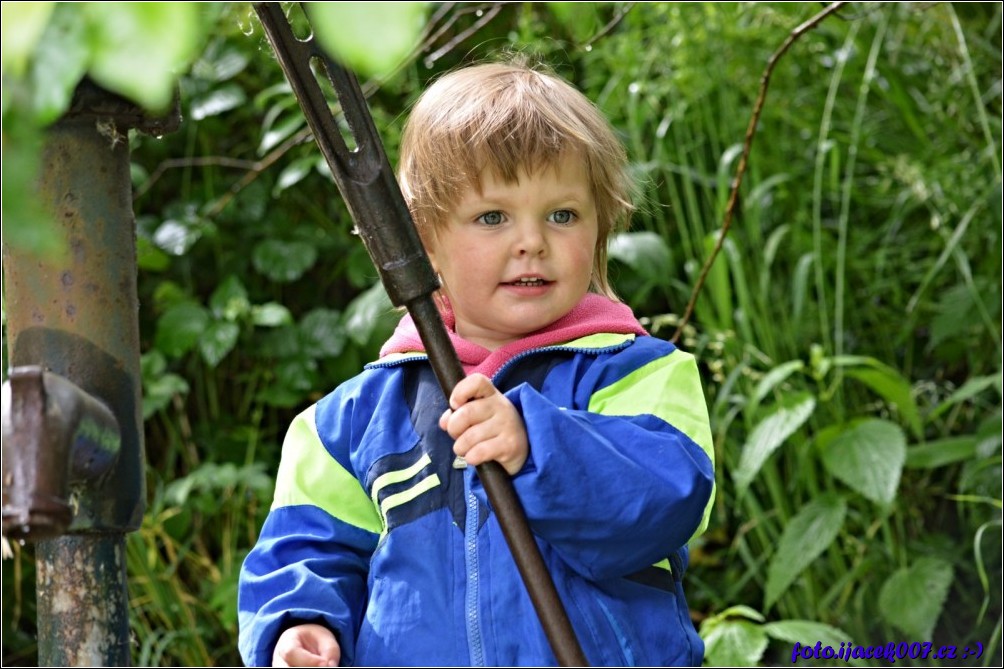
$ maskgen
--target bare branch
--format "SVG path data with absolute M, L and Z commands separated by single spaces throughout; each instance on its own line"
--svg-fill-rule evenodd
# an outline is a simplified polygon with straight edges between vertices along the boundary
M 708 274 L 724 243 L 725 238 L 731 226 L 740 188 L 747 166 L 748 160 L 759 119 L 763 108 L 771 75 L 778 61 L 801 36 L 814 28 L 826 18 L 839 10 L 847 2 L 835 2 L 793 30 L 782 44 L 770 58 L 762 76 L 759 91 L 745 136 L 743 149 L 731 187 L 729 199 L 725 210 L 722 228 L 713 251 L 704 264 L 680 322 L 670 341 L 677 343 L 693 312 L 699 294 L 706 280 Z

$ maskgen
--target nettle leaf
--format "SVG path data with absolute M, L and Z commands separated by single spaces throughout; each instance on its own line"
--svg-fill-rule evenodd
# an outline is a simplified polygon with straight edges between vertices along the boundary
M 171 306 L 160 318 L 157 323 L 155 339 L 155 346 L 166 355 L 172 357 L 180 357 L 190 350 L 198 341 L 210 323 L 210 316 L 207 310 L 197 303 L 186 301 Z
M 867 419 L 857 423 L 839 433 L 823 447 L 822 458 L 824 465 L 831 474 L 854 490 L 875 502 L 885 505 L 890 504 L 895 497 L 907 452 L 905 435 L 899 426 L 889 421 L 878 419 Z
M 705 646 L 705 663 L 710 666 L 756 666 L 760 660 L 768 645 L 768 637 L 761 626 L 745 620 L 727 620 L 719 622 L 703 635 Z
M 883 585 L 879 595 L 879 608 L 884 618 L 891 624 L 912 638 L 929 640 L 940 616 L 954 576 L 953 567 L 949 562 L 933 557 L 925 557 L 916 561 L 912 566 L 897 570 Z
M 737 488 L 742 492 L 748 487 L 767 459 L 785 440 L 805 423 L 814 411 L 816 403 L 815 398 L 807 393 L 798 393 L 787 398 L 770 412 L 752 431 L 743 447 L 739 464 L 733 473 Z
M 813 501 L 799 511 L 785 527 L 769 566 L 765 591 L 765 608 L 771 607 L 805 568 L 824 552 L 836 537 L 843 524 L 847 512 L 846 500 L 835 494 L 827 494 Z
M 207 364 L 214 368 L 225 358 L 236 345 L 240 331 L 239 324 L 231 322 L 219 321 L 209 326 L 199 340 L 199 350 Z
M 306 7 L 317 39 L 324 48 L 337 59 L 362 76 L 377 76 L 389 74 L 394 68 L 401 64 L 417 44 L 425 22 L 426 2 L 385 2 L 381 3 L 312 3 Z
M 256 245 L 252 254 L 252 260 L 255 267 L 259 272 L 276 282 L 284 283 L 297 280 L 309 269 L 313 266 L 317 258 L 317 249 L 309 243 L 299 241 L 287 242 L 276 240 L 266 240 Z

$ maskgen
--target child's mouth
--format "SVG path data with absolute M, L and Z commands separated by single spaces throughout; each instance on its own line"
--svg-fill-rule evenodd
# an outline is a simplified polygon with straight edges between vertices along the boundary
M 521 278 L 511 282 L 507 282 L 505 285 L 520 287 L 537 287 L 546 285 L 550 282 L 540 278 L 531 278 L 527 277 L 525 278 Z

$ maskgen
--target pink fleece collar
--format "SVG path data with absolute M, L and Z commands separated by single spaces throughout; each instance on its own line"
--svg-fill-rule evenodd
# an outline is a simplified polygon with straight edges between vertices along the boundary
M 492 351 L 456 335 L 454 314 L 446 302 L 441 312 L 451 340 L 466 373 L 478 372 L 490 377 L 503 367 L 506 362 L 517 355 L 531 349 L 560 344 L 593 334 L 606 333 L 646 335 L 647 333 L 626 305 L 597 294 L 589 293 L 567 314 L 550 325 L 523 338 Z M 399 323 L 394 333 L 381 349 L 380 358 L 397 353 L 425 352 L 425 348 L 410 315 L 406 314 Z

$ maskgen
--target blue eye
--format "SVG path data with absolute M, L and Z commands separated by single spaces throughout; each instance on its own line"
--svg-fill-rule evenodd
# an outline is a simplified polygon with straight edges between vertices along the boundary
M 489 211 L 477 217 L 475 220 L 480 223 L 487 226 L 496 226 L 502 224 L 504 219 L 502 212 L 496 211 Z
M 558 210 L 551 213 L 548 218 L 549 222 L 551 222 L 562 225 L 567 225 L 573 223 L 576 219 L 576 215 L 572 210 L 564 209 Z

